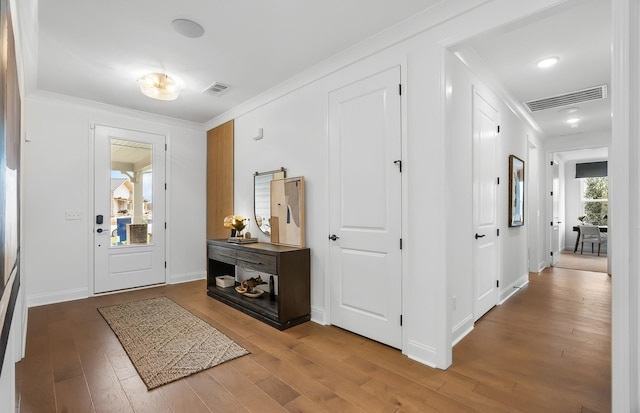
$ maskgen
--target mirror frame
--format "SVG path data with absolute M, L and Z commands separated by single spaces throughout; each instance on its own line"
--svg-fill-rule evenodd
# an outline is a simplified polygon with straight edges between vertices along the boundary
M 267 225 L 259 225 L 258 223 L 256 195 L 256 177 L 262 176 L 271 175 L 271 178 L 267 184 L 266 188 L 268 195 L 267 204 L 266 204 L 269 209 L 269 213 L 266 219 L 269 220 L 271 219 L 271 214 L 270 181 L 274 179 L 282 179 L 286 178 L 286 170 L 284 167 L 280 167 L 280 169 L 254 173 L 254 188 L 253 193 L 254 197 L 254 206 L 253 211 L 254 221 L 256 225 L 261 232 L 266 235 L 270 235 L 270 230 L 266 229 L 271 227 Z

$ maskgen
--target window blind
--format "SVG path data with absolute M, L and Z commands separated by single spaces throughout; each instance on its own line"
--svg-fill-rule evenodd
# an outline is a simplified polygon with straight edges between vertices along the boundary
M 607 161 L 603 161 L 599 162 L 579 163 L 576 164 L 576 178 L 604 177 L 608 176 L 608 170 Z

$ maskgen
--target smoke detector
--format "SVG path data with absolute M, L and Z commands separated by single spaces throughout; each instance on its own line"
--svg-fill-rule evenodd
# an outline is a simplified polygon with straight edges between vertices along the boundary
M 604 99 L 607 97 L 607 85 L 601 85 L 594 87 L 585 89 L 532 101 L 525 102 L 525 105 L 531 113 L 543 110 L 576 104 L 589 101 Z

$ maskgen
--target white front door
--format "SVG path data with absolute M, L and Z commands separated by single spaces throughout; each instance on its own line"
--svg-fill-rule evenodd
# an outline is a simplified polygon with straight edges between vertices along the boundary
M 330 243 L 330 311 L 331 324 L 397 348 L 402 346 L 401 318 L 401 146 L 400 67 L 395 67 L 331 92 L 329 98 L 330 230 L 335 237 Z
M 97 125 L 94 129 L 95 158 L 94 185 L 94 292 L 98 293 L 151 285 L 165 282 L 165 136 Z
M 498 285 L 499 275 L 498 258 L 499 250 L 498 246 L 497 195 L 498 161 L 497 157 L 498 139 L 498 111 L 491 105 L 487 99 L 488 92 L 482 92 L 474 87 L 473 92 L 473 206 L 474 244 L 473 263 L 474 293 L 474 319 L 477 320 L 498 303 Z
M 559 204 L 560 193 L 559 192 L 560 188 L 559 181 L 559 164 L 555 161 L 551 161 L 552 175 L 552 183 L 551 202 L 552 210 L 551 233 L 551 238 L 550 242 L 551 248 L 551 266 L 557 265 L 560 254 L 560 220 L 559 215 L 560 211 Z

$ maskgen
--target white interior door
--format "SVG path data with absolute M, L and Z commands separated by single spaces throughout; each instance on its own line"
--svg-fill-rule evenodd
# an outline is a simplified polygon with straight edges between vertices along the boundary
M 165 136 L 96 125 L 94 131 L 95 152 L 94 191 L 94 292 L 98 293 L 150 285 L 165 282 Z
M 497 209 L 498 161 L 497 157 L 498 139 L 498 111 L 493 107 L 482 93 L 486 93 L 474 88 L 473 97 L 473 209 L 474 239 L 473 269 L 474 281 L 474 320 L 478 319 L 497 304 L 498 299 L 499 261 Z
M 401 253 L 400 249 L 401 229 L 401 114 L 399 90 L 400 67 L 395 67 L 331 92 L 329 99 L 330 192 L 330 227 L 335 239 L 330 242 L 330 299 L 331 323 L 345 329 L 397 348 L 401 348 Z
M 559 205 L 560 193 L 559 194 L 560 189 L 559 166 L 558 162 L 551 161 L 552 175 L 552 185 L 551 200 L 552 210 L 551 233 L 551 238 L 550 242 L 551 248 L 551 266 L 555 266 L 558 262 L 560 254 L 560 236 L 561 238 L 560 229 L 560 209 Z

